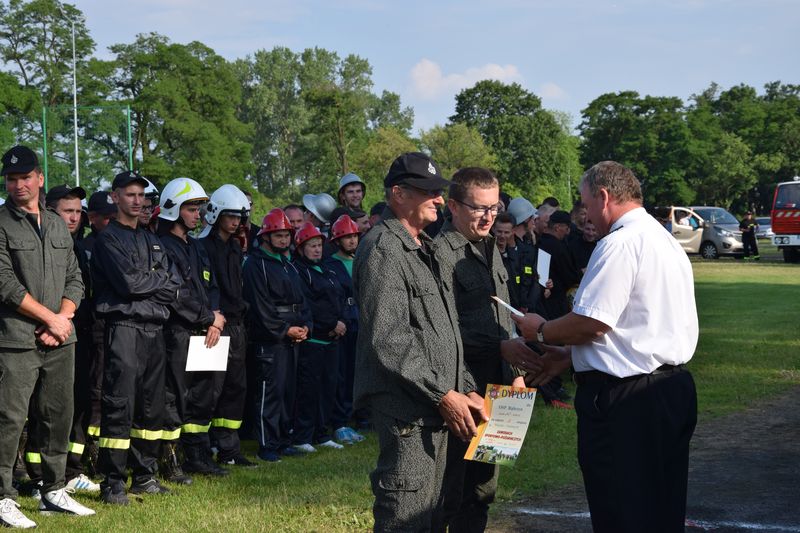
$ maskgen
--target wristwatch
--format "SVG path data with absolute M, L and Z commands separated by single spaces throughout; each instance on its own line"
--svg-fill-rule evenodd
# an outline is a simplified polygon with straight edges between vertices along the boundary
M 547 321 L 543 321 L 538 328 L 537 333 L 537 341 L 541 343 L 545 342 L 543 334 L 543 328 L 546 322 Z

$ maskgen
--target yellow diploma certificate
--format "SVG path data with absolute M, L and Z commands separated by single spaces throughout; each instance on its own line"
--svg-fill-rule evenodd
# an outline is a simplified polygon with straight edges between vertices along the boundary
M 537 389 L 488 384 L 485 399 L 485 408 L 490 420 L 480 423 L 477 429 L 477 434 L 471 441 L 464 458 L 470 460 L 503 465 L 513 465 L 519 455 L 531 418 Z

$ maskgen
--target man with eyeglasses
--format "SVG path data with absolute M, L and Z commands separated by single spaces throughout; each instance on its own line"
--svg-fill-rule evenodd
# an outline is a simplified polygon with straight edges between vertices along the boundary
M 443 279 L 453 287 L 466 368 L 470 373 L 479 393 L 483 393 L 489 383 L 511 383 L 511 370 L 503 360 L 522 368 L 532 364 L 537 355 L 520 338 L 510 339 L 514 326 L 508 311 L 491 300 L 492 295 L 509 302 L 509 277 L 490 230 L 500 209 L 499 182 L 492 172 L 484 168 L 471 167 L 457 170 L 450 185 L 448 205 L 452 219 L 445 222 L 434 243 L 436 256 L 440 263 Z M 463 460 L 468 444 L 451 433 L 449 437 L 447 463 L 443 486 L 444 504 L 441 516 L 435 523 L 433 531 L 483 531 L 487 525 L 489 505 L 494 499 L 497 486 L 498 465 Z M 513 382 L 517 386 L 525 386 L 521 375 Z
M 441 278 L 439 264 L 433 252 L 432 241 L 423 228 L 437 219 L 437 208 L 443 205 L 443 189 L 451 183 L 442 177 L 437 165 L 424 153 L 405 153 L 393 162 L 384 181 L 387 205 L 382 221 L 366 235 L 356 254 L 353 270 L 353 281 L 361 317 L 357 347 L 354 393 L 355 408 L 367 408 L 371 410 L 380 450 L 376 468 L 371 474 L 372 488 L 375 499 L 373 510 L 376 531 L 430 531 L 441 506 L 442 483 L 446 462 L 449 428 L 460 440 L 469 440 L 476 432 L 475 419 L 486 419 L 482 396 L 476 393 L 476 386 L 463 361 L 463 352 L 450 281 Z

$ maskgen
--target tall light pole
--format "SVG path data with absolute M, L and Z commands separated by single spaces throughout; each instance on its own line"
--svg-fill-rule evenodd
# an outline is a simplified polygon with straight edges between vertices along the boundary
M 73 68 L 73 116 L 74 134 L 75 164 L 76 187 L 80 187 L 79 168 L 79 157 L 78 134 L 77 111 L 77 82 L 76 77 L 77 73 L 76 66 L 75 26 L 75 21 L 71 18 L 72 40 Z

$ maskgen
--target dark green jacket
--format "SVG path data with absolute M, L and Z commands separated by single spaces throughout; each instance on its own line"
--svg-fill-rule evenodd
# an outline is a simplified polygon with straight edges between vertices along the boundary
M 73 241 L 63 220 L 56 214 L 44 209 L 40 211 L 42 237 L 39 236 L 24 212 L 8 201 L 0 209 L 0 348 L 31 349 L 37 347 L 35 329 L 40 325 L 33 319 L 23 316 L 17 311 L 25 295 L 29 294 L 40 304 L 57 313 L 60 309 L 62 298 L 70 299 L 78 307 L 83 296 L 84 288 L 76 256 L 73 251 Z M 64 344 L 75 343 L 75 329 Z
M 504 378 L 504 366 L 500 350 L 501 341 L 509 339 L 514 327 L 508 311 L 492 300 L 490 296 L 496 296 L 509 303 L 508 276 L 493 236 L 485 238 L 489 260 L 447 220 L 434 242 L 435 254 L 440 265 L 442 275 L 453 287 L 466 365 L 479 389 L 479 394 L 484 395 L 486 383 L 501 383 L 509 378 L 507 374 Z
M 464 365 L 462 348 L 450 281 L 440 279 L 437 261 L 426 250 L 431 248 L 433 242 L 425 233 L 419 235 L 425 246 L 419 246 L 397 218 L 387 209 L 381 222 L 367 234 L 357 251 L 353 268 L 353 278 L 357 304 L 361 312 L 356 354 L 354 400 L 357 407 L 368 407 L 406 422 L 427 425 L 443 425 L 437 406 L 449 389 L 464 392 L 476 391 L 475 385 Z

